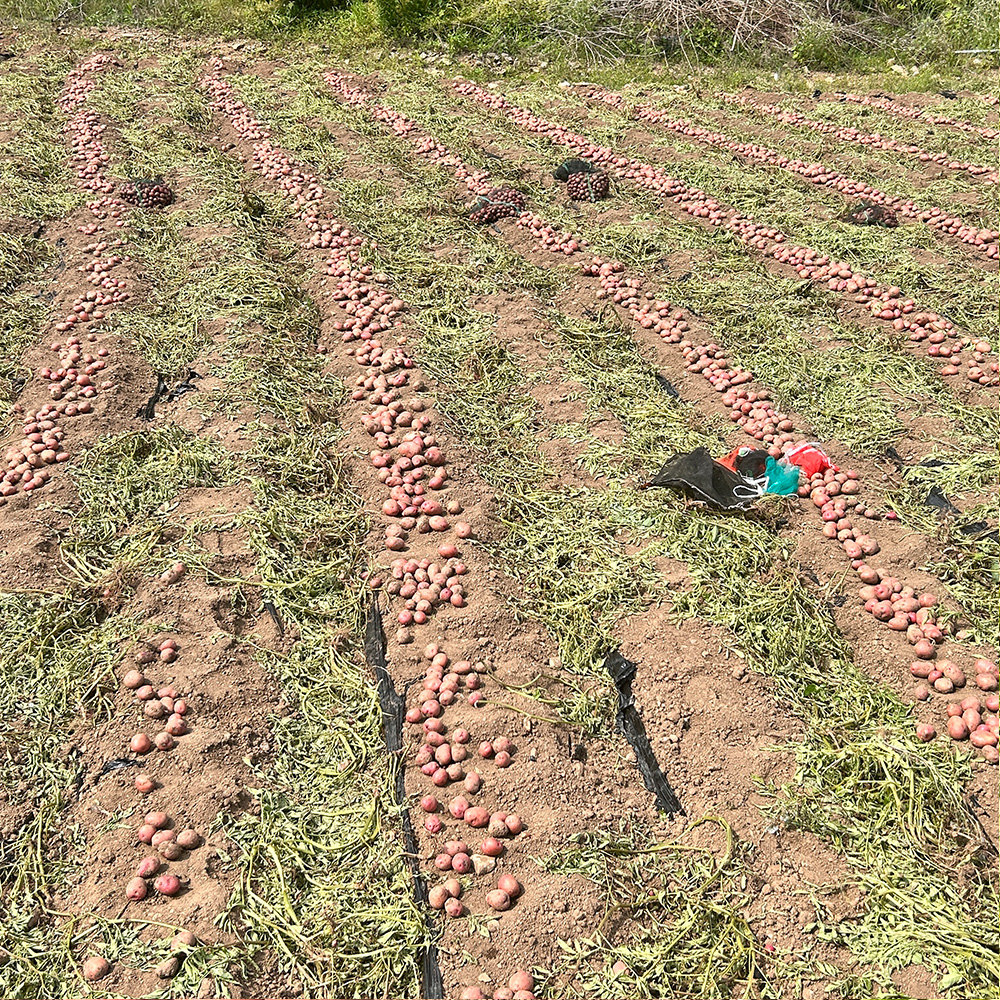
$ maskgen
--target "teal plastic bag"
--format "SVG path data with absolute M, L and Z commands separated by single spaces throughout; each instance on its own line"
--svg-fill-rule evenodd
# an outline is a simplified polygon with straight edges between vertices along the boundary
M 765 473 L 767 480 L 766 493 L 782 495 L 791 495 L 796 493 L 799 485 L 799 471 L 798 467 L 777 460 L 769 456 L 766 463 Z

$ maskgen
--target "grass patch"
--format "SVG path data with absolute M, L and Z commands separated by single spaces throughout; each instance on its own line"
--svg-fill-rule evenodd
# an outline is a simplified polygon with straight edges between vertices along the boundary
M 607 489 L 590 492 L 545 487 L 545 467 L 539 460 L 525 375 L 516 358 L 492 338 L 488 322 L 464 305 L 474 286 L 450 287 L 446 268 L 430 287 L 437 306 L 420 311 L 422 365 L 448 384 L 438 403 L 462 437 L 483 457 L 479 472 L 497 491 L 499 518 L 506 531 L 502 550 L 519 554 L 507 567 L 521 582 L 520 612 L 543 622 L 556 636 L 565 668 L 595 677 L 619 617 L 638 610 L 657 587 L 650 560 L 660 554 L 689 562 L 689 589 L 674 595 L 675 612 L 728 628 L 736 649 L 776 682 L 780 698 L 807 726 L 803 742 L 796 746 L 800 786 L 772 792 L 787 825 L 805 825 L 836 845 L 847 855 L 861 883 L 880 877 L 886 866 L 923 861 L 925 874 L 915 892 L 928 915 L 957 863 L 977 884 L 973 903 L 954 908 L 963 940 L 976 945 L 967 960 L 953 948 L 927 946 L 926 924 L 899 924 L 894 910 L 875 898 L 860 922 L 874 933 L 897 935 L 899 955 L 920 953 L 936 967 L 947 967 L 981 989 L 991 984 L 991 973 L 974 957 L 993 948 L 990 928 L 991 881 L 957 859 L 981 849 L 982 838 L 959 795 L 969 764 L 943 746 L 928 753 L 914 740 L 908 708 L 857 670 L 822 595 L 806 589 L 785 542 L 766 524 L 685 510 L 669 498 L 635 493 L 609 468 Z M 603 352 L 614 353 L 625 372 L 640 369 L 634 348 L 610 333 L 604 342 L 569 326 L 564 347 L 574 374 L 629 431 L 629 438 L 667 448 L 690 440 L 690 428 L 664 428 L 660 411 L 630 406 L 634 399 L 614 397 Z M 392 211 L 382 204 L 379 218 L 365 214 L 366 232 L 378 239 L 391 272 Z M 640 548 L 641 556 L 626 557 L 621 549 L 622 535 Z M 617 457 L 627 461 L 632 453 L 624 447 Z M 416 289 L 419 301 L 429 289 Z M 871 733 L 884 733 L 881 745 Z M 572 716 L 570 699 L 562 707 Z

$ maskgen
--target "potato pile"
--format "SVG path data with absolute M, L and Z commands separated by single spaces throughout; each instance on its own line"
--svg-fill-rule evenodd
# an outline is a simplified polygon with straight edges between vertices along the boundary
M 507 187 L 496 187 L 489 190 L 477 198 L 470 211 L 469 220 L 479 224 L 488 224 L 493 223 L 502 218 L 517 216 L 525 207 L 525 200 L 523 195 L 515 189 Z
M 127 690 L 132 691 L 136 702 L 142 705 L 142 714 L 146 719 L 163 725 L 162 729 L 152 737 L 143 732 L 137 732 L 130 741 L 130 750 L 135 753 L 144 754 L 155 748 L 165 752 L 175 748 L 176 739 L 189 732 L 189 706 L 187 700 L 171 685 L 155 688 L 139 669 L 131 669 L 123 676 L 122 683 Z M 157 662 L 167 664 L 176 661 L 181 652 L 175 639 L 164 639 L 155 650 L 146 645 L 141 646 L 134 652 L 134 660 L 140 666 L 147 666 Z
M 567 181 L 567 191 L 570 197 L 575 200 L 595 202 L 608 196 L 610 188 L 608 175 L 600 170 L 590 172 L 578 172 L 570 175 Z
M 486 90 L 468 81 L 457 81 L 454 85 L 456 91 L 495 111 L 501 112 L 527 131 L 544 135 L 554 142 L 567 146 L 583 159 L 604 165 L 617 176 L 627 178 L 670 200 L 688 215 L 706 220 L 714 226 L 727 226 L 746 244 L 796 268 L 801 277 L 826 285 L 832 290 L 854 293 L 856 302 L 868 303 L 874 317 L 891 321 L 902 320 L 901 327 L 918 335 L 910 339 L 918 340 L 922 331 L 930 333 L 929 324 L 933 323 L 953 340 L 953 356 L 959 356 L 966 345 L 949 320 L 935 313 L 923 314 L 929 317 L 924 323 L 901 318 L 916 309 L 913 300 L 899 298 L 902 294 L 898 287 L 883 285 L 808 247 L 789 245 L 785 234 L 723 205 L 700 189 L 690 187 L 660 169 L 636 159 L 615 154 L 613 150 L 592 143 L 584 137 L 512 104 L 503 96 Z M 983 385 L 1000 385 L 1000 371 L 996 362 L 984 356 L 968 362 L 970 380 Z M 943 375 L 958 374 L 958 365 L 941 368 Z
M 934 162 L 948 169 L 968 172 L 974 176 L 982 176 L 995 182 L 998 178 L 997 169 L 954 159 L 945 152 L 929 153 L 916 146 L 900 142 L 877 133 L 870 134 L 851 126 L 839 126 L 834 122 L 809 119 L 799 112 L 783 109 L 777 105 L 757 102 L 744 95 L 723 94 L 722 99 L 727 102 L 752 107 L 785 123 L 805 127 L 824 134 L 833 135 L 842 141 L 855 142 L 863 146 L 912 155 L 924 163 Z
M 886 205 L 880 204 L 869 199 L 865 199 L 845 213 L 845 220 L 856 225 L 876 225 L 885 228 L 893 228 L 898 227 L 898 219 L 895 211 Z
M 102 347 L 93 354 L 86 352 L 80 339 L 72 336 L 64 343 L 54 343 L 50 348 L 59 354 L 60 366 L 56 368 L 44 367 L 37 372 L 40 378 L 57 383 L 49 390 L 54 402 L 25 413 L 19 403 L 12 408 L 14 413 L 24 413 L 23 440 L 5 452 L 6 470 L 0 478 L 0 505 L 17 492 L 31 492 L 44 486 L 51 478 L 50 466 L 68 461 L 70 455 L 62 443 L 65 436 L 64 419 L 91 413 L 99 390 L 108 388 L 113 384 L 107 380 L 95 385 L 94 376 L 106 367 L 109 352 Z M 97 340 L 94 334 L 87 336 L 89 343 Z
M 170 187 L 166 185 L 161 177 L 151 179 L 135 178 L 121 184 L 119 188 L 120 197 L 128 203 L 144 208 L 164 207 L 172 203 L 174 199 L 174 193 Z
M 566 234 L 557 227 L 548 223 L 536 214 L 525 211 L 520 214 L 517 220 L 517 225 L 527 229 L 543 248 L 551 252 L 560 253 L 569 256 L 588 246 L 587 241 L 575 234 Z
M 781 456 L 783 447 L 794 442 L 796 437 L 791 433 L 794 426 L 788 415 L 775 409 L 771 400 L 769 391 L 765 389 L 751 390 L 746 387 L 726 392 L 722 399 L 723 404 L 730 407 L 730 419 L 741 427 L 748 435 L 768 445 L 769 454 L 776 458 Z M 750 373 L 737 369 L 738 374 L 734 377 L 729 376 L 729 369 L 722 369 L 722 378 L 712 384 L 717 388 L 749 381 Z M 707 354 L 702 357 L 716 356 Z
M 954 742 L 968 740 L 986 762 L 995 766 L 1000 760 L 997 747 L 1000 736 L 1000 719 L 997 714 L 1000 704 L 997 692 L 998 680 L 998 668 L 994 661 L 982 658 L 973 662 L 972 669 L 975 673 L 975 681 L 982 694 L 970 694 L 958 702 L 948 703 L 946 710 L 947 722 L 945 731 Z M 914 676 L 926 678 L 937 692 L 948 693 L 967 684 L 965 672 L 951 661 L 940 660 L 936 669 L 924 661 L 917 661 L 911 666 Z M 917 723 L 915 729 L 918 739 L 928 743 L 937 736 L 936 728 L 931 723 Z M 919 685 L 915 693 L 918 701 L 926 701 L 932 694 L 927 685 Z
M 213 108 L 226 115 L 241 138 L 254 140 L 252 167 L 278 184 L 286 198 L 292 199 L 311 234 L 305 247 L 329 250 L 324 272 L 337 280 L 331 294 L 346 316 L 333 324 L 345 345 L 349 356 L 370 372 L 359 376 L 351 399 L 373 407 L 359 417 L 377 447 L 368 456 L 380 482 L 389 489 L 381 510 L 387 517 L 400 518 L 399 527 L 386 532 L 385 547 L 394 552 L 406 548 L 414 530 L 419 536 L 452 531 L 460 540 L 473 537 L 473 526 L 466 522 L 451 523 L 446 515 L 459 513 L 462 505 L 446 499 L 434 500 L 426 492 L 442 490 L 449 479 L 445 458 L 430 427 L 425 401 L 417 396 L 404 398 L 404 389 L 419 393 L 425 384 L 409 374 L 415 363 L 402 346 L 384 343 L 379 336 L 399 326 L 405 303 L 375 287 L 388 281 L 388 275 L 377 274 L 361 258 L 362 239 L 319 207 L 325 193 L 316 176 L 292 160 L 284 150 L 270 142 L 270 132 L 233 93 L 231 87 L 217 75 L 223 66 L 217 59 L 199 84 L 210 93 Z M 442 539 L 436 552 L 441 559 L 400 559 L 393 563 L 387 593 L 404 597 L 396 639 L 403 644 L 414 640 L 410 626 L 425 624 L 435 611 L 445 606 L 465 607 L 464 565 L 457 560 L 457 547 Z M 370 587 L 381 587 L 384 579 L 377 574 L 368 576 Z
M 169 872 L 161 873 L 164 862 L 173 862 L 186 858 L 186 852 L 194 850 L 201 846 L 203 841 L 201 836 L 194 828 L 186 827 L 178 831 L 174 829 L 174 822 L 165 812 L 154 810 L 145 814 L 144 821 L 136 830 L 136 838 L 139 843 L 153 847 L 158 854 L 145 856 L 138 864 L 135 875 L 128 883 L 124 894 L 131 901 L 140 901 L 146 898 L 150 888 L 149 879 L 155 878 L 152 887 L 159 895 L 171 897 L 178 895 L 183 888 L 181 880 L 178 876 Z
M 433 859 L 434 870 L 460 876 L 492 876 L 506 853 L 505 841 L 522 833 L 524 823 L 519 814 L 473 805 L 468 798 L 482 792 L 483 778 L 479 771 L 468 766 L 471 760 L 481 765 L 490 760 L 496 768 L 507 768 L 513 763 L 516 749 L 510 738 L 502 735 L 482 740 L 474 751 L 471 732 L 461 724 L 449 730 L 442 717 L 454 706 L 477 705 L 482 699 L 483 677 L 487 670 L 484 663 L 465 659 L 454 661 L 436 643 L 424 648 L 425 670 L 422 687 L 405 717 L 408 724 L 422 728 L 423 741 L 414 754 L 414 764 L 437 789 L 460 783 L 463 791 L 444 806 L 434 793 L 426 793 L 419 800 L 425 830 L 433 836 L 446 835 L 445 822 L 455 821 L 459 826 L 453 839 L 446 840 Z M 468 912 L 461 898 L 468 887 L 454 876 L 429 889 L 429 904 L 455 918 Z M 483 898 L 488 909 L 499 913 L 511 908 L 524 889 L 511 874 L 501 873 L 491 888 L 484 890 Z M 463 839 L 474 834 L 483 838 L 476 849 Z

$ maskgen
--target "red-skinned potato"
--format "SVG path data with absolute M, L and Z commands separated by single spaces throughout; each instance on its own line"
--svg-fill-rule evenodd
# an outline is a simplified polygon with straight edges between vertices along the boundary
M 486 898 L 486 902 L 490 908 L 499 911 L 504 911 L 510 908 L 511 902 L 509 895 L 501 889 L 497 888 L 488 892 Z
M 464 815 L 465 822 L 470 826 L 476 828 L 481 828 L 486 827 L 490 820 L 490 814 L 485 808 L 479 807 L 472 807 L 467 809 Z
M 131 901 L 141 901 L 146 897 L 148 890 L 147 885 L 143 878 L 136 876 L 130 880 L 126 888 L 126 896 Z
M 512 900 L 517 898 L 522 893 L 522 887 L 516 878 L 509 874 L 505 873 L 499 877 L 497 887 L 505 892 Z
M 95 982 L 105 977 L 110 971 L 110 965 L 104 957 L 96 956 L 92 956 L 84 961 L 82 965 L 82 974 L 84 979 L 89 982 Z
M 154 885 L 155 889 L 161 894 L 165 896 L 175 896 L 180 892 L 181 884 L 177 876 L 168 873 L 160 876 L 155 880 Z
M 136 876 L 140 878 L 146 878 L 151 877 L 156 874 L 160 867 L 161 861 L 157 856 L 150 855 L 141 860 L 136 870 Z
M 518 970 L 512 974 L 508 982 L 508 987 L 515 991 L 532 991 L 534 988 L 534 980 L 532 975 L 525 970 Z
M 963 740 L 968 738 L 969 734 L 969 728 L 963 719 L 959 716 L 953 716 L 948 719 L 947 730 L 950 737 L 954 740 Z

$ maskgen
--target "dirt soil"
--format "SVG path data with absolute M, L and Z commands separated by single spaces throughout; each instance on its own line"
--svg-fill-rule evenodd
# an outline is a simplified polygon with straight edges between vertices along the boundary
M 470 601 L 437 613 L 406 642 L 388 628 L 388 658 L 394 685 L 418 708 L 433 643 L 455 663 L 467 660 L 482 680 L 483 704 L 471 705 L 468 684 L 443 714 L 449 734 L 463 728 L 483 787 L 469 802 L 522 817 L 524 831 L 505 838 L 506 849 L 494 873 L 471 878 L 466 919 L 441 919 L 440 955 L 447 997 L 469 986 L 501 987 L 516 968 L 554 965 L 562 955 L 558 942 L 590 937 L 603 917 L 604 900 L 592 883 L 542 872 L 536 862 L 577 833 L 615 827 L 623 818 L 675 838 L 701 816 L 720 816 L 750 849 L 747 919 L 759 941 L 788 954 L 806 951 L 843 971 L 854 961 L 847 952 L 815 941 L 802 931 L 816 917 L 808 889 L 835 920 L 859 915 L 864 904 L 842 855 L 809 834 L 788 830 L 766 818 L 761 785 L 795 782 L 791 744 L 802 734 L 766 679 L 733 652 L 734 637 L 697 619 L 679 620 L 668 604 L 652 604 L 617 628 L 622 654 L 636 663 L 635 700 L 659 765 L 684 807 L 683 815 L 658 814 L 626 740 L 617 731 L 586 739 L 522 690 L 558 695 L 580 679 L 563 674 L 554 638 L 523 611 L 520 584 L 491 563 L 489 554 L 505 544 L 494 492 L 481 474 L 483 460 L 452 431 L 443 405 L 449 391 L 415 365 L 408 375 L 448 464 L 447 499 L 457 501 L 475 533 L 459 544 Z M 264 611 L 247 540 L 238 530 L 222 528 L 201 533 L 214 583 L 191 571 L 171 585 L 149 574 L 122 598 L 112 579 L 99 582 L 107 605 L 126 608 L 144 624 L 122 652 L 119 676 L 135 665 L 135 651 L 175 639 L 178 658 L 141 667 L 154 688 L 170 686 L 188 702 L 190 730 L 170 753 L 128 757 L 132 734 L 156 731 L 129 690 L 117 689 L 111 719 L 66 734 L 67 750 L 79 763 L 80 782 L 65 815 L 86 841 L 86 862 L 53 904 L 56 910 L 112 916 L 137 912 L 121 890 L 147 849 L 134 836 L 144 811 L 163 809 L 175 831 L 191 825 L 206 841 L 168 866 L 185 884 L 180 895 L 144 903 L 143 915 L 223 944 L 236 940 L 213 923 L 230 898 L 235 879 L 224 832 L 210 832 L 219 817 L 260 811 L 250 788 L 272 753 L 267 715 L 286 711 L 279 685 L 240 640 L 252 634 L 261 647 L 287 651 L 296 641 Z M 621 444 L 625 431 L 612 414 L 588 414 L 580 386 L 551 358 L 545 309 L 553 304 L 579 318 L 602 307 L 599 282 L 540 248 L 527 232 L 508 219 L 499 225 L 502 239 L 536 267 L 556 270 L 569 281 L 552 304 L 520 292 L 479 298 L 472 305 L 496 320 L 497 338 L 515 353 L 536 406 L 538 448 L 552 469 L 551 488 L 605 488 L 576 462 L 581 448 L 552 433 L 554 425 L 579 422 L 606 442 Z M 835 595 L 835 618 L 863 671 L 907 700 L 913 697 L 909 643 L 864 612 L 839 547 L 821 536 L 819 514 L 808 500 L 791 499 L 780 531 L 802 572 Z M 0 504 L 0 577 L 6 590 L 45 588 L 66 572 L 59 548 L 81 503 L 67 471 L 57 465 L 51 483 Z M 137 415 L 156 384 L 156 374 L 134 345 L 96 322 L 89 345 L 109 351 L 108 381 L 90 412 L 66 421 L 65 449 L 75 459 L 108 435 L 149 426 Z M 90 287 L 76 269 L 91 257 L 84 247 L 117 232 L 100 219 L 97 234 L 78 233 L 94 217 L 85 208 L 64 220 L 44 223 L 41 238 L 64 249 L 38 287 L 53 296 L 50 321 L 19 362 L 33 372 L 51 363 L 55 324 Z M 434 866 L 446 839 L 466 840 L 473 850 L 485 834 L 447 812 L 462 786 L 435 787 L 414 763 L 426 733 L 412 724 L 406 734 L 406 782 L 424 876 L 431 886 L 447 877 Z M 361 399 L 342 406 L 340 454 L 359 506 L 372 520 L 366 546 L 372 568 L 386 567 L 384 488 L 367 455 L 373 444 L 361 421 L 371 404 Z M 302 246 L 297 260 L 308 268 L 305 286 L 317 307 L 326 371 L 352 388 L 361 369 L 335 326 L 349 316 L 323 269 L 326 253 Z M 205 417 L 203 402 L 227 386 L 208 375 L 193 393 L 157 407 L 153 426 L 176 425 L 237 450 L 252 446 L 243 415 Z M 686 365 L 679 350 L 617 308 L 618 318 L 703 420 L 723 415 L 718 393 Z M 941 586 L 923 570 L 938 544 L 898 523 L 880 520 L 878 564 L 919 590 Z M 179 528 L 211 512 L 224 521 L 253 502 L 245 485 L 186 489 L 170 515 Z M 869 504 L 882 508 L 896 473 L 831 441 L 823 444 L 834 463 L 859 470 Z M 217 112 L 212 145 L 243 168 L 248 189 L 281 193 L 251 169 L 254 145 Z M 995 845 L 998 807 L 996 772 L 977 760 L 966 795 Z M 121 996 L 144 997 L 163 987 L 152 971 L 121 966 L 101 985 Z M 494 912 L 484 898 L 501 873 L 513 874 L 525 889 L 509 911 Z M 341 171 L 345 179 L 372 177 L 348 130 L 323 125 L 348 154 Z M 934 978 L 920 965 L 897 974 L 898 987 L 912 997 L 933 996 Z M 138 265 L 126 260 L 119 271 L 133 295 L 120 309 L 140 308 L 149 284 Z M 17 396 L 18 417 L 50 400 L 48 384 L 35 375 Z M 441 536 L 410 531 L 405 556 L 436 558 Z M 0 802 L 0 833 L 7 838 L 28 819 L 15 798 Z M 382 339 L 420 347 L 419 318 L 404 311 L 401 324 Z M 431 834 L 416 800 L 431 793 L 442 799 L 442 828 Z M 511 741 L 511 766 L 477 756 L 481 740 Z M 630 208 L 612 204 L 583 209 L 598 223 L 630 220 Z M 192 366 L 207 370 L 227 342 L 225 317 L 218 319 L 212 350 Z M 138 770 L 154 763 L 157 788 L 140 799 L 132 783 Z M 786 995 L 818 1000 L 833 976 L 801 989 L 783 980 Z M 684 564 L 663 560 L 663 577 L 681 589 L 688 573 Z M 918 713 L 943 728 L 946 699 L 936 697 Z M 439 194 L 446 200 L 468 196 L 465 187 L 443 172 Z M 388 166 L 377 174 L 398 195 L 409 181 Z M 265 976 L 243 986 L 245 997 L 274 996 Z M 289 234 L 304 245 L 310 232 L 289 206 Z M 867 310 L 847 302 L 844 317 L 857 324 L 873 323 Z M 711 338 L 711 327 L 688 315 L 695 344 Z M 16 420 L 8 424 L 3 443 L 14 445 L 24 436 Z M 736 426 L 727 429 L 725 450 L 747 442 Z M 614 698 L 609 680 L 592 681 L 596 697 Z M 234 610 L 235 585 L 238 580 L 249 611 Z M 799 432 L 810 435 L 807 415 L 791 413 Z M 387 625 L 399 608 L 383 594 Z M 262 61 L 252 71 L 266 78 L 276 64 Z M 336 214 L 338 199 L 332 192 L 322 207 Z M 172 212 L 186 204 L 182 182 Z M 131 764 L 102 772 L 109 763 L 124 758 Z M 996 651 L 962 649 L 962 658 Z M 642 145 L 649 137 L 633 130 L 631 140 Z M 150 924 L 150 937 L 168 933 Z

